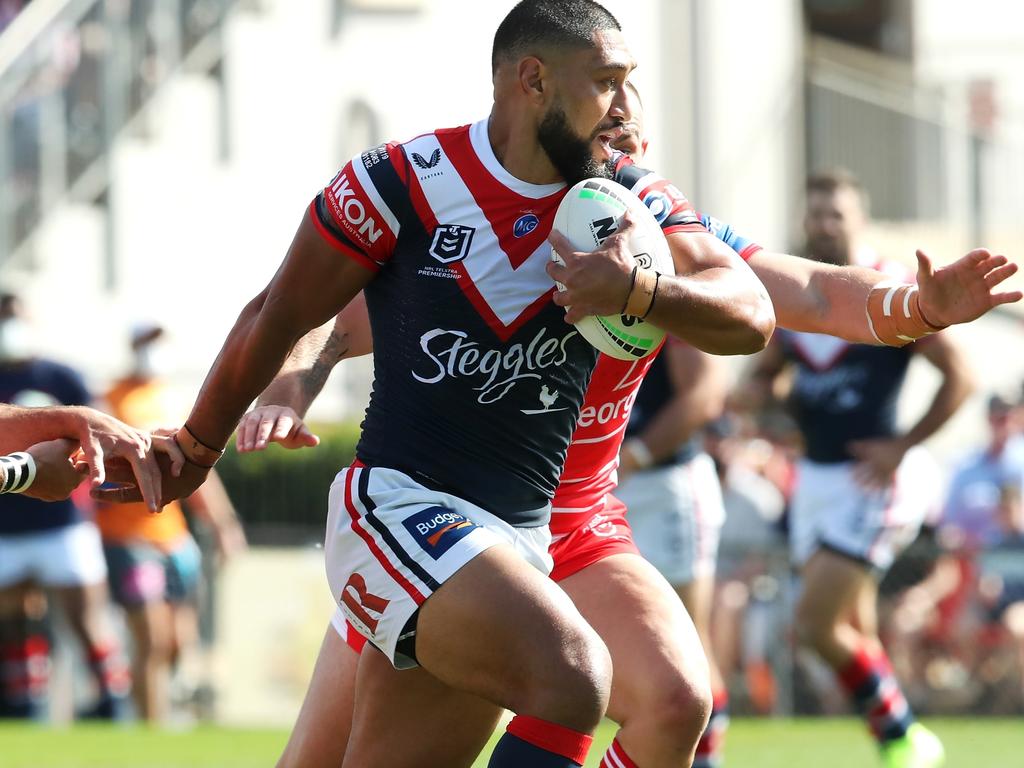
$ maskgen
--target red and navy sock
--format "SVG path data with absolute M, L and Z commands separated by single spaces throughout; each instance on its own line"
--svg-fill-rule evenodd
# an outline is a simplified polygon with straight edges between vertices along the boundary
M 913 714 L 894 674 L 884 649 L 873 655 L 865 648 L 860 648 L 839 673 L 840 680 L 853 699 L 858 710 L 865 719 L 876 740 L 883 743 L 903 737 L 914 720 Z
M 723 765 L 723 758 L 725 735 L 729 723 L 728 702 L 728 693 L 726 689 L 713 692 L 713 706 L 708 724 L 698 743 L 692 768 L 718 768 Z
M 593 737 L 554 723 L 527 716 L 516 715 L 509 724 L 505 733 L 498 742 L 488 763 L 488 768 L 572 768 L 580 768 L 584 765 Z
M 119 719 L 126 714 L 127 697 L 130 689 L 131 679 L 127 664 L 116 643 L 111 642 L 87 649 L 87 660 L 97 685 L 98 695 L 96 705 L 86 713 L 86 717 L 93 717 L 105 719 Z
M 0 634 L 0 716 L 21 719 L 41 719 L 46 715 L 50 668 L 49 643 L 44 626 L 39 622 L 20 616 L 3 620 Z
M 616 737 L 605 754 L 599 768 L 638 768 L 637 764 L 633 761 L 625 751 Z

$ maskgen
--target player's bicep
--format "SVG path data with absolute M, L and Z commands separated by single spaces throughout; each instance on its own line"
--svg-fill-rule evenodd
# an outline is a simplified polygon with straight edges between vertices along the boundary
M 722 242 L 705 231 L 697 232 L 687 232 L 675 231 L 666 235 L 677 275 L 691 275 L 708 269 L 717 268 L 736 269 L 748 274 L 750 270 L 738 254 Z

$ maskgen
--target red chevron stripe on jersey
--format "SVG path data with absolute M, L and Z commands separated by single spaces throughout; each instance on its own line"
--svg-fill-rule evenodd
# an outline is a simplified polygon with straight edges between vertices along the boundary
M 454 224 L 473 226 L 473 247 L 466 257 L 445 265 L 458 274 L 458 284 L 481 317 L 502 341 L 506 341 L 548 304 L 555 287 L 547 275 L 532 268 L 549 258 L 550 246 L 546 243 L 556 208 L 567 190 L 564 184 L 536 185 L 524 183 L 508 175 L 495 158 L 487 134 L 487 121 L 470 126 L 441 130 L 417 138 L 402 145 L 407 156 L 431 157 L 440 150 L 451 167 L 442 171 L 435 171 L 433 166 L 408 179 L 413 207 L 427 232 L 432 234 L 438 226 Z M 523 237 L 514 237 L 514 222 L 526 213 L 538 218 L 538 225 Z M 520 272 L 529 263 L 531 269 Z
M 515 207 L 509 206 L 510 190 L 489 171 L 473 148 L 469 131 L 438 131 L 437 136 L 441 146 L 465 182 L 475 201 L 498 237 L 498 244 L 508 257 L 511 265 L 516 269 L 537 249 L 545 246 L 554 212 L 566 192 L 562 189 L 540 199 L 514 194 L 519 203 Z M 517 219 L 532 213 L 548 225 L 540 225 L 522 237 L 515 237 L 514 226 Z

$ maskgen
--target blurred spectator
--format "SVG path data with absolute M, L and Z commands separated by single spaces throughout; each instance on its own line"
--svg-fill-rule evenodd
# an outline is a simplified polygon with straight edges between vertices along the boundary
M 1016 409 L 1010 401 L 999 395 L 989 397 L 987 411 L 989 431 L 989 439 L 986 446 L 963 459 L 954 472 L 944 511 L 943 524 L 947 546 L 975 548 L 1001 540 L 1003 533 L 997 512 L 1003 489 L 1009 487 L 1024 489 L 1024 451 L 1019 441 L 1023 440 L 1016 432 Z
M 41 623 L 26 612 L 34 588 L 45 587 L 65 610 L 70 624 L 81 643 L 97 686 L 97 701 L 87 716 L 110 718 L 121 716 L 127 688 L 127 674 L 107 616 L 106 568 L 97 530 L 72 500 L 48 503 L 18 495 L 0 495 L 0 655 L 6 659 L 0 681 L 5 715 L 15 717 L 41 717 L 45 711 L 49 644 Z M 32 355 L 32 331 L 16 295 L 0 294 L 0 401 L 27 406 L 59 404 L 86 405 L 91 400 L 80 375 L 67 366 Z
M 722 531 L 713 626 L 713 644 L 724 678 L 758 714 L 774 713 L 777 703 L 776 654 L 780 617 L 780 584 L 772 574 L 778 568 L 783 542 L 780 524 L 786 500 L 781 490 L 765 476 L 765 470 L 778 475 L 780 454 L 771 443 L 760 437 L 748 439 L 739 433 L 737 416 L 727 414 L 707 427 L 704 446 L 714 462 L 721 485 L 726 517 Z
M 1024 492 L 1019 484 L 1007 484 L 1001 488 L 998 509 L 998 540 L 979 557 L 979 592 L 990 621 L 998 624 L 1007 631 L 1016 649 L 1015 657 L 1013 661 L 1018 710 L 1024 702 Z
M 116 601 L 125 609 L 133 642 L 133 696 L 139 715 L 149 721 L 164 721 L 169 710 L 171 673 L 183 653 L 193 647 L 197 639 L 196 599 L 200 576 L 200 550 L 188 529 L 181 504 L 172 501 L 158 516 L 150 513 L 144 504 L 98 505 L 97 519 L 110 573 L 111 590 Z M 169 426 L 169 420 L 181 417 L 170 398 L 170 391 L 162 377 L 161 346 L 165 329 L 151 322 L 134 327 L 131 335 L 132 367 L 128 374 L 113 385 L 106 398 L 113 414 L 127 423 L 150 430 Z M 245 547 L 245 536 L 216 472 L 186 503 L 189 509 L 210 524 L 221 556 L 226 558 Z

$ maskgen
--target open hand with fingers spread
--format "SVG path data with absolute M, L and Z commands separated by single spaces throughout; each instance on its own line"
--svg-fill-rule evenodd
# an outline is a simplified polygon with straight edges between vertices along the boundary
M 939 327 L 972 321 L 997 306 L 1018 301 L 1024 296 L 1020 290 L 997 292 L 996 288 L 1018 271 L 1018 266 L 1002 255 L 994 255 L 986 249 L 975 249 L 951 264 L 935 270 L 928 256 L 921 250 L 917 251 L 918 267 L 917 280 L 920 293 L 920 308 L 926 320 L 934 326 Z
M 236 434 L 236 448 L 241 453 L 264 450 L 270 442 L 275 442 L 288 449 L 318 446 L 321 439 L 311 432 L 302 419 L 290 406 L 265 405 L 256 407 L 245 415 L 240 422 Z

